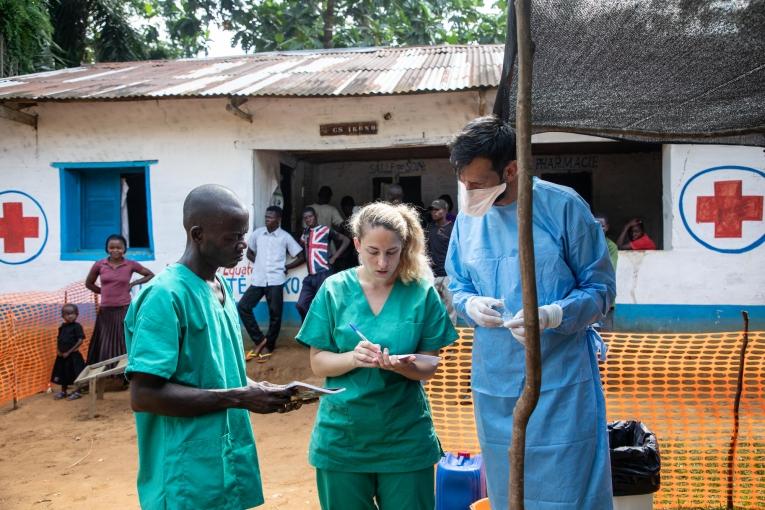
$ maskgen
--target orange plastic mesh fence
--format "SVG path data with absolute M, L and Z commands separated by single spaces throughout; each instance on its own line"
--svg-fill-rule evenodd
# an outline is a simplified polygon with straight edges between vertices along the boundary
M 602 335 L 609 344 L 608 361 L 601 366 L 609 419 L 639 419 L 658 435 L 662 460 L 662 488 L 655 498 L 655 508 L 663 509 L 717 508 L 725 505 L 727 496 L 728 455 L 734 423 L 733 408 L 742 339 L 741 332 L 707 334 L 653 335 L 611 333 Z M 80 282 L 55 292 L 36 292 L 0 295 L 0 405 L 47 390 L 55 357 L 57 329 L 61 322 L 60 309 L 64 302 L 79 304 L 79 320 L 88 336 L 80 351 L 85 355 L 96 315 L 97 299 Z M 750 333 L 740 411 L 739 441 L 733 468 L 733 495 L 737 509 L 765 509 L 765 331 Z M 471 353 L 473 334 L 472 329 L 461 329 L 459 341 L 442 351 L 442 368 L 427 385 L 434 419 L 445 450 L 479 451 L 476 435 L 470 386 Z
M 716 509 L 725 507 L 728 494 L 729 453 L 734 425 L 733 407 L 743 335 L 739 332 L 724 333 L 659 335 L 604 333 L 603 337 L 609 343 L 608 360 L 601 367 L 609 420 L 640 419 L 658 436 L 661 459 L 661 489 L 654 497 L 654 507 L 658 509 Z M 740 412 L 739 438 L 733 469 L 733 499 L 737 509 L 765 509 L 765 331 L 757 331 L 749 335 Z M 459 341 L 442 350 L 442 368 L 427 385 L 435 424 L 444 449 L 448 451 L 479 451 L 470 392 L 470 365 L 473 331 L 461 328 Z
M 56 356 L 56 348 L 58 327 L 62 323 L 61 308 L 65 302 L 77 304 L 80 312 L 78 319 L 85 330 L 86 339 L 80 350 L 85 357 L 96 314 L 97 302 L 95 295 L 85 288 L 82 283 L 76 283 L 58 291 L 48 292 L 31 292 L 0 295 L 0 405 L 47 390 Z

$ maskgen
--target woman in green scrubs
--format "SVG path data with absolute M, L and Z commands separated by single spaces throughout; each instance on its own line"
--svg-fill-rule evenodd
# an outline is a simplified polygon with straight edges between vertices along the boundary
M 319 498 L 323 510 L 434 510 L 434 465 L 442 454 L 433 426 L 428 404 L 421 382 L 433 376 L 437 366 L 416 359 L 415 353 L 437 355 L 439 349 L 453 342 L 457 336 L 445 308 L 431 282 L 432 276 L 424 250 L 424 236 L 417 214 L 408 206 L 374 202 L 358 211 L 350 222 L 361 265 L 329 277 L 320 288 L 297 338 L 311 348 L 311 367 L 316 375 L 326 377 L 326 387 L 346 387 L 343 393 L 322 397 L 310 444 L 309 461 L 316 469 Z M 368 338 L 363 341 L 351 327 L 351 322 Z

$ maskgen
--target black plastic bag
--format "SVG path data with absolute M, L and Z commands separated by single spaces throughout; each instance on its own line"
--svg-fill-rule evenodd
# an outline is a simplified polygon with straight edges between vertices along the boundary
M 655 434 L 650 431 L 640 421 L 617 421 L 608 424 L 613 491 L 613 496 L 624 496 L 648 494 L 658 491 L 660 487 L 660 458 L 658 445 Z

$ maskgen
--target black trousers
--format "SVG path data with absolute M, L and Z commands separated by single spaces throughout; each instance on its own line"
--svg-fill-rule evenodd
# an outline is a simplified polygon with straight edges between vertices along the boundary
M 242 297 L 237 306 L 241 321 L 253 341 L 257 344 L 261 342 L 264 336 L 255 319 L 253 309 L 260 301 L 265 296 L 269 311 L 269 327 L 265 337 L 267 341 L 266 348 L 273 351 L 281 328 L 283 304 L 283 285 L 265 286 L 267 287 L 250 286 Z
M 296 307 L 301 316 L 302 320 L 304 321 L 308 313 L 311 304 L 324 281 L 334 273 L 330 270 L 329 270 L 311 275 L 310 274 L 305 277 L 302 283 L 301 291 L 297 302 Z

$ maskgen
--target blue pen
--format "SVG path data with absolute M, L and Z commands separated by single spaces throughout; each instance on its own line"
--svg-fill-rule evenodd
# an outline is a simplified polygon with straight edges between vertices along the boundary
M 349 323 L 349 325 L 354 332 L 363 340 L 372 343 L 369 339 L 367 339 L 363 333 L 352 323 Z

